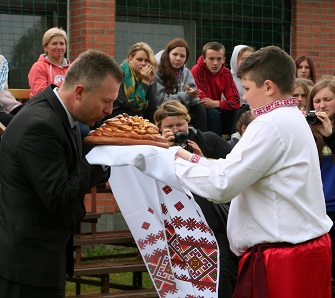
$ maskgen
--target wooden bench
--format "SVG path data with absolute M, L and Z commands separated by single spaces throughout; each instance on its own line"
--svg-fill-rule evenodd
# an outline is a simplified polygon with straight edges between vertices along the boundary
M 97 232 L 93 234 L 75 234 L 74 237 L 74 246 L 91 245 L 101 244 L 114 245 L 121 245 L 128 244 L 126 245 L 133 244 L 130 246 L 135 246 L 135 243 L 131 233 L 129 230 L 119 230 L 115 231 Z
M 135 259 L 131 260 L 116 260 L 109 261 L 105 260 L 102 262 L 93 262 L 89 261 L 80 263 L 75 265 L 74 272 L 74 276 L 71 278 L 67 278 L 67 281 L 74 282 L 78 285 L 82 284 L 86 284 L 90 285 L 99 286 L 101 290 L 101 293 L 109 293 L 109 288 L 111 288 L 128 291 L 129 290 L 139 289 L 142 288 L 142 272 L 147 272 L 147 269 L 142 259 Z M 132 285 L 128 285 L 115 283 L 110 282 L 109 275 L 115 273 L 123 273 L 125 272 L 132 272 L 133 276 Z M 87 277 L 97 277 L 99 278 L 94 280 Z M 78 295 L 79 293 L 75 293 Z
M 122 249 L 122 247 L 137 247 L 134 238 L 129 230 L 116 230 L 100 232 L 96 231 L 96 224 L 101 215 L 96 212 L 96 197 L 97 193 L 110 193 L 111 190 L 107 182 L 103 187 L 93 187 L 89 192 L 91 195 L 91 212 L 88 212 L 82 222 L 89 222 L 92 230 L 83 232 L 79 225 L 76 233 L 74 233 L 75 265 L 73 278 L 67 278 L 67 281 L 76 283 L 76 295 L 81 295 L 81 285 L 86 284 L 100 287 L 101 294 L 108 294 L 110 288 L 124 290 L 123 297 L 130 290 L 140 290 L 142 287 L 142 273 L 148 271 L 142 259 L 138 250 L 131 251 Z M 118 246 L 119 253 L 100 256 L 83 256 L 83 248 L 89 246 L 94 246 L 97 245 L 107 245 Z M 128 272 L 132 273 L 132 284 L 127 285 L 110 282 L 110 274 Z M 95 280 L 90 277 L 97 277 Z
M 79 265 L 76 265 L 74 269 L 74 276 L 80 276 L 84 275 L 89 276 L 95 276 L 105 274 L 113 273 L 132 272 L 146 272 L 147 270 L 145 265 L 142 259 L 136 259 L 134 260 L 111 261 L 95 262 L 84 262 Z
M 127 298 L 146 297 L 155 298 L 159 297 L 155 289 L 141 289 L 139 290 L 130 290 L 126 292 L 122 291 L 123 292 L 117 292 L 105 294 L 91 294 L 75 296 L 67 296 L 67 298 L 117 298 Z
M 84 233 L 78 234 L 74 234 L 75 261 L 75 265 L 80 265 L 81 261 L 88 259 L 82 257 L 81 252 L 81 247 L 87 245 L 85 246 L 92 245 L 113 245 L 129 247 L 136 247 L 135 242 L 129 230 L 119 230 L 117 231 L 97 232 L 93 233 L 83 234 Z M 115 258 L 134 256 L 137 254 L 121 254 L 113 256 Z M 102 257 L 96 257 L 97 260 Z
M 8 89 L 10 92 L 16 99 L 22 103 L 24 103 L 30 99 L 30 89 Z

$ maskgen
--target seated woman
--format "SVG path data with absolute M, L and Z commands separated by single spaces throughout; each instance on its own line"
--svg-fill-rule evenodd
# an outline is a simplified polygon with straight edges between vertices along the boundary
M 185 137 L 183 144 L 177 143 L 187 150 L 196 154 L 210 158 L 225 158 L 231 149 L 227 141 L 210 131 L 204 132 L 189 126 L 190 118 L 186 107 L 176 99 L 162 103 L 158 108 L 154 116 L 155 122 L 158 127 L 170 146 L 176 145 L 176 133 L 184 133 Z M 218 297 L 231 298 L 234 291 L 237 274 L 237 269 L 238 259 L 230 250 L 226 232 L 226 228 L 229 204 L 215 204 L 198 196 L 193 193 L 194 198 L 200 207 L 205 217 L 208 224 L 212 230 L 218 243 L 220 256 L 219 290 Z
M 120 87 L 118 96 L 113 105 L 113 110 L 112 114 L 104 118 L 103 121 L 107 119 L 123 113 L 126 113 L 131 116 L 138 115 L 153 122 L 153 115 L 157 108 L 157 104 L 155 96 L 156 92 L 156 83 L 155 78 L 157 63 L 153 51 L 149 45 L 143 42 L 138 42 L 131 47 L 128 52 L 128 58 L 120 65 L 124 72 L 124 80 Z
M 70 61 L 64 57 L 66 51 L 68 40 L 66 33 L 62 28 L 54 27 L 45 32 L 42 39 L 42 45 L 45 53 L 40 55 L 37 62 L 34 63 L 29 72 L 28 77 L 29 85 L 31 90 L 30 97 L 31 97 L 42 91 L 46 87 L 50 84 L 54 84 L 60 87 L 64 79 L 67 70 L 70 64 Z
M 157 91 L 156 95 L 159 105 L 165 102 L 173 99 L 177 99 L 187 107 L 192 118 L 191 122 L 193 126 L 203 131 L 207 131 L 207 120 L 205 107 L 200 102 L 199 96 L 200 92 L 197 87 L 192 74 L 189 69 L 185 65 L 189 56 L 189 47 L 186 41 L 180 38 L 175 38 L 166 45 L 165 49 L 156 54 L 157 61 L 159 62 L 158 70 L 156 75 L 157 81 Z
M 8 63 L 6 59 L 3 55 L 0 55 L 0 111 L 2 111 L 8 114 L 9 113 L 13 114 L 13 115 L 21 108 L 22 104 L 18 101 L 15 98 L 10 92 L 8 89 L 8 71 L 9 73 Z M 9 118 L 7 117 L 3 115 L 3 117 Z

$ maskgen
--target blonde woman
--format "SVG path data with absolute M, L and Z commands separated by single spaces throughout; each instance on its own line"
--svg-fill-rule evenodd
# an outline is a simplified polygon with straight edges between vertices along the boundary
M 155 77 L 157 65 L 157 62 L 152 49 L 149 45 L 143 42 L 138 42 L 129 49 L 127 59 L 120 65 L 124 72 L 124 79 L 121 85 L 117 99 L 114 103 L 113 109 L 113 113 L 106 118 L 114 117 L 119 114 L 126 113 L 129 115 L 139 115 L 153 122 L 153 115 L 157 107 L 155 96 L 156 90 L 156 82 Z
M 37 62 L 34 63 L 29 72 L 28 77 L 29 85 L 31 90 L 30 97 L 31 97 L 39 93 L 50 84 L 53 84 L 60 87 L 64 79 L 67 70 L 70 64 L 70 61 L 64 57 L 67 48 L 68 40 L 66 33 L 62 28 L 54 27 L 45 32 L 42 39 L 42 45 L 44 50 L 44 54 L 41 54 Z

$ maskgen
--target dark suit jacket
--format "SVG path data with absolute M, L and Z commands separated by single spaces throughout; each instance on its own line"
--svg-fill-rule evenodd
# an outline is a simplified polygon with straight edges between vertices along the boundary
M 12 114 L 8 114 L 0 110 L 0 122 L 5 126 L 7 126 L 10 122 L 14 116 Z
M 54 86 L 50 85 L 42 92 L 31 99 L 9 124 L 2 139 L 0 149 L 0 175 L 1 189 L 0 212 L 0 276 L 15 282 L 36 286 L 58 287 L 65 282 L 66 266 L 70 274 L 73 269 L 72 231 L 85 214 L 83 199 L 84 195 L 90 188 L 103 180 L 106 174 L 100 165 L 90 166 L 85 158 L 81 159 L 75 145 L 69 121 L 66 112 L 52 90 Z

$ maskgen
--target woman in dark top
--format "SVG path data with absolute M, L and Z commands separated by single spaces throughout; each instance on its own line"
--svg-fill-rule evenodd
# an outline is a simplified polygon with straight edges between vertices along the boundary
M 227 141 L 213 132 L 205 132 L 188 126 L 190 119 L 187 109 L 182 103 L 177 100 L 170 100 L 159 106 L 154 116 L 155 123 L 158 127 L 170 146 L 179 145 L 189 151 L 199 155 L 214 159 L 223 158 L 231 151 L 230 146 Z M 216 204 L 195 194 L 193 194 L 195 200 L 200 207 L 204 215 L 209 226 L 212 230 L 216 238 L 219 247 L 220 259 L 219 286 L 218 298 L 231 298 L 234 291 L 237 275 L 238 258 L 230 251 L 229 244 L 227 237 L 226 228 L 229 204 Z M 185 134 L 180 136 L 180 132 Z
M 307 111 L 316 110 L 315 116 L 319 120 L 307 121 L 314 124 L 310 124 L 311 129 L 315 138 L 320 160 L 320 166 L 323 185 L 323 190 L 325 199 L 327 215 L 335 222 L 335 129 L 335 81 L 331 79 L 322 79 L 324 80 L 319 80 L 313 88 L 307 103 Z M 335 278 L 335 226 L 333 225 L 329 232 L 332 243 L 332 277 Z

